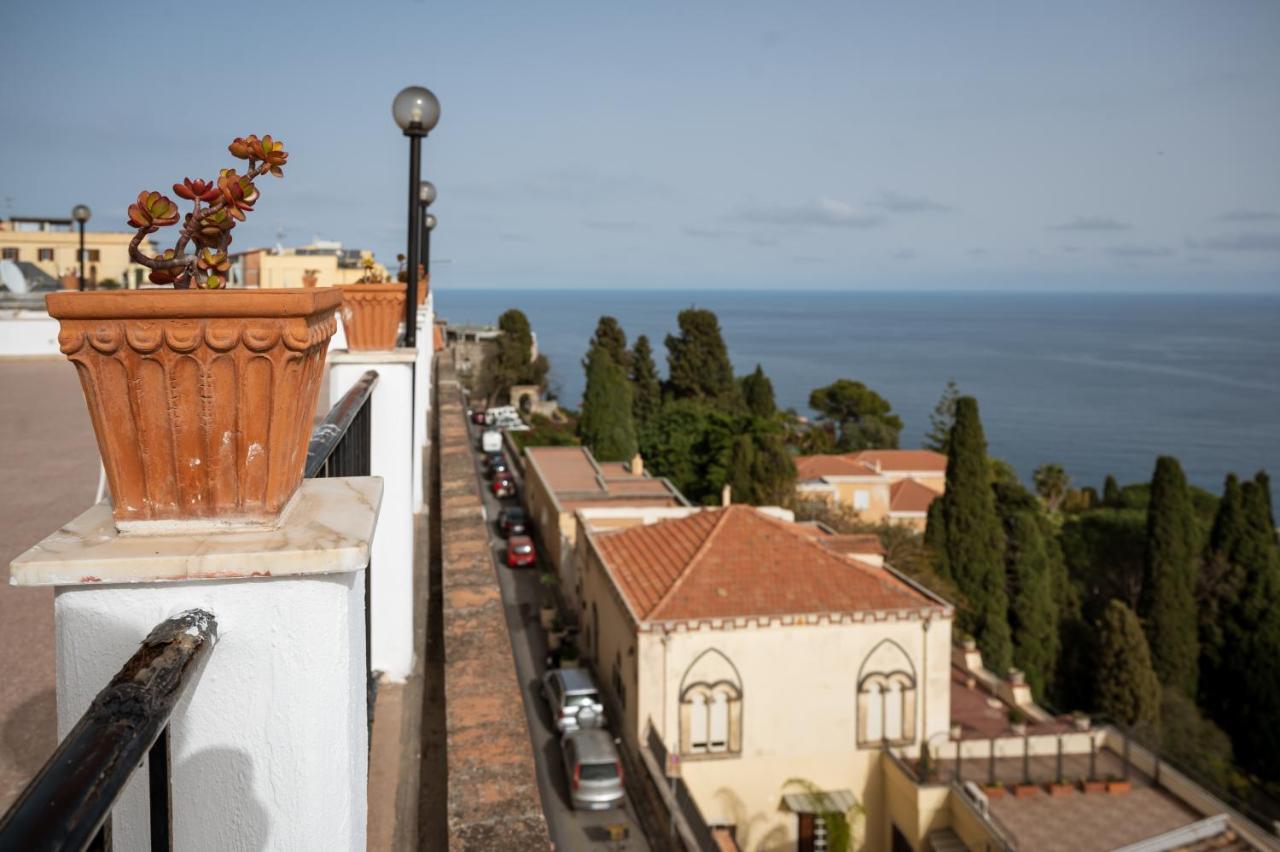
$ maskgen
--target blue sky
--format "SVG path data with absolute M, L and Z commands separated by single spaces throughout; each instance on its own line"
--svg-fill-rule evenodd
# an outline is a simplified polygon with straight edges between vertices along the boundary
M 7 79 L 0 92 L 0 215 L 62 215 L 81 200 L 95 209 L 94 225 L 120 227 L 136 191 L 212 174 L 230 160 L 224 146 L 235 135 L 271 133 L 284 139 L 292 157 L 284 181 L 270 181 L 234 248 L 323 237 L 373 249 L 389 263 L 404 242 L 407 144 L 390 118 L 390 100 L 404 84 L 426 84 L 440 96 L 444 115 L 426 145 L 425 173 L 438 185 L 435 282 L 442 287 L 573 287 L 925 289 L 1280 290 L 1280 4 L 1273 2 L 1024 3 L 754 3 L 423 2 L 113 3 L 9 0 L 0 9 Z

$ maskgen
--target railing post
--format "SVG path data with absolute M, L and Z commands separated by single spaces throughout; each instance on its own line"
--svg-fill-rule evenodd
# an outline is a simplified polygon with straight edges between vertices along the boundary
M 416 350 L 401 348 L 396 350 L 365 352 L 331 351 L 328 358 L 330 406 L 336 403 L 369 369 L 377 372 L 378 380 L 370 401 L 370 442 L 369 473 L 384 481 L 383 506 L 371 552 L 370 595 L 370 659 L 372 668 L 389 681 L 405 682 L 414 665 L 413 621 L 414 587 L 414 508 L 413 503 L 415 468 L 414 431 Z
M 179 700 L 170 717 L 168 733 L 130 777 L 112 812 L 110 829 L 115 850 L 149 849 L 153 827 L 178 850 L 267 849 L 286 851 L 365 848 L 367 759 L 364 646 L 364 571 L 381 498 L 381 481 L 367 477 L 305 480 L 277 528 L 223 532 L 171 530 L 162 535 L 117 534 L 109 505 L 98 504 L 16 559 L 10 567 L 14 585 L 53 586 L 58 727 L 62 739 L 158 623 L 194 607 L 215 614 L 222 637 L 193 687 Z

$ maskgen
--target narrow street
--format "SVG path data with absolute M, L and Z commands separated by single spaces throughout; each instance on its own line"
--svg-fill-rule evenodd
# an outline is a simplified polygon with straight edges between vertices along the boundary
M 540 566 L 511 569 L 506 566 L 506 541 L 499 533 L 495 523 L 503 506 L 520 506 L 519 497 L 500 500 L 493 496 L 482 467 L 483 455 L 478 448 L 480 429 L 468 419 L 476 475 L 481 485 L 491 551 L 504 603 L 518 676 L 523 690 L 525 710 L 537 765 L 537 780 L 548 825 L 556 850 L 617 850 L 621 852 L 647 852 L 650 848 L 637 822 L 629 798 L 623 808 L 599 811 L 576 811 L 570 806 L 558 735 L 552 722 L 549 709 L 539 690 L 540 680 L 544 672 L 547 650 L 538 617 Z M 626 839 L 616 842 L 610 840 L 610 826 L 624 826 Z M 512 473 L 522 494 L 524 484 L 514 467 Z M 617 736 L 615 724 L 609 726 Z

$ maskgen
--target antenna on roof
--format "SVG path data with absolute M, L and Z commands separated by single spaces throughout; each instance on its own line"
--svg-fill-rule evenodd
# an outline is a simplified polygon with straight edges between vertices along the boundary
M 277 227 L 276 233 L 277 241 L 273 251 L 274 255 L 282 255 L 284 250 L 283 241 L 286 233 L 284 227 Z

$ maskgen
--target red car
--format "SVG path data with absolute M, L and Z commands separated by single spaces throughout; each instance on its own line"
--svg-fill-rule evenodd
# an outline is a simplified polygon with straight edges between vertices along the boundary
M 474 424 L 482 425 L 486 425 L 486 414 L 485 410 L 474 410 L 471 414 L 471 419 Z
M 514 479 L 508 474 L 498 474 L 494 479 L 490 487 L 493 495 L 499 498 L 513 497 L 516 493 L 516 485 Z
M 537 556 L 532 539 L 527 536 L 513 536 L 509 539 L 507 551 L 507 566 L 513 568 L 532 565 L 536 563 Z

